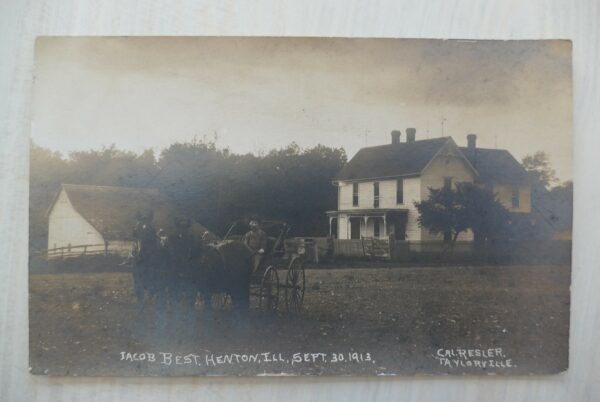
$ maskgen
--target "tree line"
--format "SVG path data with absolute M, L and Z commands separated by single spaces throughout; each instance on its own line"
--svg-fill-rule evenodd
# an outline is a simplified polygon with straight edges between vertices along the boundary
M 233 221 L 242 218 L 254 217 L 288 221 L 292 226 L 294 235 L 324 235 L 328 233 L 328 224 L 324 212 L 336 208 L 337 192 L 332 183 L 333 178 L 347 161 L 344 149 L 318 145 L 304 150 L 294 143 L 280 149 L 275 149 L 261 155 L 232 153 L 229 149 L 219 147 L 213 142 L 195 139 L 189 142 L 175 143 L 156 155 L 151 149 L 139 154 L 118 149 L 114 145 L 98 150 L 71 152 L 68 157 L 32 143 L 30 154 L 30 245 L 37 249 L 46 247 L 47 231 L 47 211 L 62 183 L 76 184 L 155 188 L 168 195 L 177 208 L 221 236 Z
M 344 149 L 318 145 L 304 150 L 294 143 L 280 149 L 275 149 L 261 155 L 232 153 L 229 149 L 219 147 L 213 142 L 196 139 L 190 142 L 174 143 L 157 155 L 150 149 L 139 154 L 118 149 L 114 145 L 98 150 L 71 152 L 68 157 L 31 143 L 30 160 L 30 245 L 38 250 L 47 246 L 47 212 L 62 183 L 76 184 L 155 188 L 168 195 L 178 209 L 221 236 L 233 221 L 242 218 L 256 217 L 287 221 L 293 228 L 292 236 L 325 236 L 329 230 L 325 212 L 336 209 L 337 192 L 332 183 L 334 177 L 348 160 Z M 532 177 L 534 214 L 529 215 L 509 214 L 491 191 L 471 184 L 462 184 L 453 189 L 431 189 L 428 199 L 417 204 L 420 214 L 419 223 L 434 233 L 444 234 L 450 241 L 457 239 L 459 233 L 471 229 L 479 241 L 503 238 L 551 236 L 553 230 L 570 230 L 572 222 L 572 182 L 559 183 L 545 153 L 538 152 L 524 157 L 522 164 Z

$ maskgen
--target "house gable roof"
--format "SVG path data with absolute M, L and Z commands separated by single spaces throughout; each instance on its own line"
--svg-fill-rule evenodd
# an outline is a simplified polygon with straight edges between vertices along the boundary
M 482 182 L 502 184 L 531 184 L 531 179 L 526 171 L 523 167 L 513 156 L 509 151 L 501 149 L 474 148 L 474 150 L 467 147 L 460 147 L 460 149 L 473 166 L 479 172 L 479 178 Z
M 500 149 L 477 148 L 473 151 L 467 147 L 457 147 L 451 137 L 440 137 L 440 138 L 421 140 L 410 143 L 389 144 L 378 146 L 362 148 L 342 169 L 335 178 L 336 181 L 345 181 L 375 179 L 390 177 L 415 176 L 420 174 L 437 154 L 445 148 L 453 148 L 457 150 L 475 172 L 481 182 L 504 184 L 531 184 L 531 180 L 527 172 L 509 151 Z
M 424 173 L 427 169 L 432 163 L 436 157 L 441 156 L 446 156 L 455 157 L 460 159 L 464 161 L 465 165 L 471 170 L 475 177 L 477 177 L 478 173 L 471 163 L 469 159 L 467 159 L 463 153 L 451 137 L 446 142 L 438 151 L 422 170 L 421 173 Z
M 357 153 L 342 169 L 338 174 L 335 179 L 341 181 L 404 176 L 419 175 L 422 171 L 439 151 L 448 141 L 452 141 L 450 137 L 441 137 L 439 138 L 415 141 L 411 143 L 388 144 L 379 146 L 362 148 Z
M 128 188 L 121 187 L 63 184 L 61 191 L 65 192 L 74 209 L 101 234 L 105 240 L 133 240 L 133 231 L 137 222 L 138 213 L 146 215 L 152 211 L 154 216 L 153 221 L 156 228 L 173 229 L 175 218 L 185 218 L 185 215 L 173 208 L 168 198 L 156 189 Z M 207 231 L 216 238 L 213 234 L 197 222 L 193 222 L 192 227 L 193 233 L 200 236 Z

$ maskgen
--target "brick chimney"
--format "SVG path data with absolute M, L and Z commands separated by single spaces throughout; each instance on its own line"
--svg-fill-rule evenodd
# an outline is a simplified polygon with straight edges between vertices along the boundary
M 407 128 L 406 130 L 406 134 L 407 138 L 406 142 L 409 143 L 415 142 L 416 130 L 415 128 Z
M 400 142 L 401 131 L 397 130 L 393 130 L 392 132 L 391 130 L 391 143 L 394 144 L 399 144 Z
M 476 142 L 477 138 L 476 134 L 468 134 L 467 137 L 468 150 L 475 150 L 476 148 Z

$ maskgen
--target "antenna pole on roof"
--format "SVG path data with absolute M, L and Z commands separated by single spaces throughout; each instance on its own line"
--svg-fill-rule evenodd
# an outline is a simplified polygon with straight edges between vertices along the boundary
M 441 131 L 442 135 L 441 135 L 443 138 L 444 134 L 444 123 L 446 120 L 446 119 L 443 115 L 441 118 Z

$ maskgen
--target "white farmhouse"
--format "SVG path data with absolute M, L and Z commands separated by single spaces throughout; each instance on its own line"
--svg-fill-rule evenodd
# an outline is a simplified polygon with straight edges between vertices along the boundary
M 406 142 L 400 142 L 401 131 L 392 131 L 390 144 L 379 146 L 363 148 L 346 164 L 336 177 L 334 183 L 338 190 L 338 210 L 328 212 L 331 235 L 340 239 L 385 238 L 393 232 L 396 239 L 416 241 L 441 240 L 440 236 L 418 226 L 418 212 L 414 204 L 429 197 L 429 188 L 440 188 L 444 186 L 453 186 L 458 182 L 477 182 L 489 187 L 496 193 L 500 202 L 512 212 L 531 213 L 531 186 L 527 173 L 515 158 L 506 150 L 477 148 L 475 134 L 467 135 L 468 147 L 459 147 L 450 136 L 416 141 L 416 129 L 408 128 Z M 460 234 L 458 240 L 473 240 L 472 232 Z
M 128 255 L 134 243 L 133 233 L 139 213 L 147 215 L 152 211 L 155 228 L 171 228 L 176 215 L 167 198 L 155 189 L 129 188 L 119 187 L 63 184 L 48 212 L 49 223 L 48 234 L 48 257 L 64 257 L 98 253 Z M 194 233 L 204 233 L 208 231 L 194 221 L 193 227 Z

